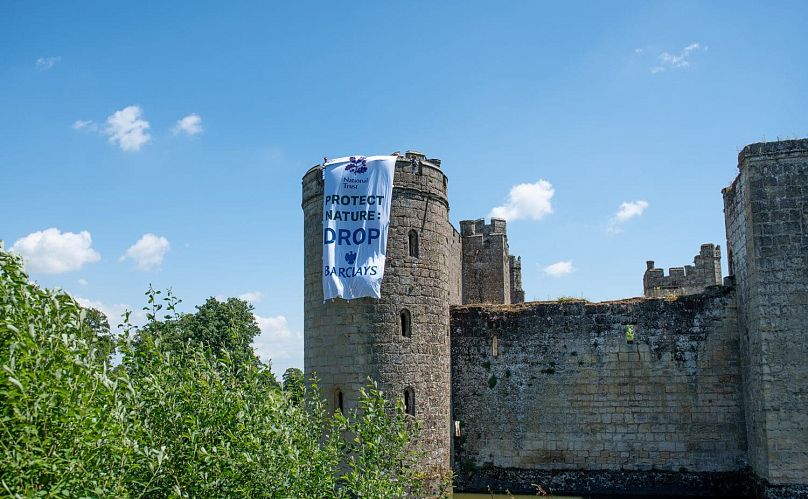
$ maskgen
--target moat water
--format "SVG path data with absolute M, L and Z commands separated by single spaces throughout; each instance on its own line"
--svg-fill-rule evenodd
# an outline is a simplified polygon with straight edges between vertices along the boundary
M 543 497 L 549 499 L 676 499 L 676 496 L 670 496 L 666 495 L 660 496 L 638 496 L 634 495 L 630 496 L 573 496 L 551 495 L 547 496 L 525 495 L 512 495 L 500 494 L 478 493 L 454 493 L 451 499 L 482 499 L 486 498 L 497 499 L 535 499 L 538 497 Z
M 480 499 L 485 498 L 506 499 L 535 499 L 543 496 L 529 495 L 512 495 L 496 494 L 472 493 L 454 493 L 451 499 Z M 582 496 L 563 496 L 551 495 L 542 497 L 553 499 L 589 499 Z

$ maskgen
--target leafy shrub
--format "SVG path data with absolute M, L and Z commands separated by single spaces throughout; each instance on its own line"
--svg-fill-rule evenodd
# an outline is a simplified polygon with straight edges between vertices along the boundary
M 69 295 L 30 284 L 19 259 L 0 250 L 0 456 L 0 488 L 10 496 L 219 497 L 399 497 L 409 494 L 424 495 L 423 480 L 416 465 L 419 455 L 412 443 L 418 429 L 400 402 L 393 406 L 372 383 L 363 391 L 359 408 L 346 415 L 328 413 L 315 383 L 282 391 L 268 367 L 247 353 L 240 338 L 253 332 L 250 328 L 236 330 L 222 317 L 243 314 L 243 306 L 228 300 L 223 307 L 207 302 L 205 312 L 190 319 L 175 312 L 176 298 L 151 290 L 148 294 L 149 322 L 140 332 L 128 324 L 128 313 L 124 318 L 124 331 L 120 338 L 109 337 L 103 318 L 81 308 Z M 208 343 L 223 327 L 230 342 Z M 109 360 L 114 346 L 122 360 L 116 367 Z M 213 316 L 212 322 L 198 321 L 202 315 Z M 166 315 L 157 317 L 164 305 Z

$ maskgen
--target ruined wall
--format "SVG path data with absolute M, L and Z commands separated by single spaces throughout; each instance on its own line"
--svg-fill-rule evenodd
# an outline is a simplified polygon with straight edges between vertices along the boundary
M 447 179 L 439 167 L 440 161 L 428 159 L 421 154 L 409 152 L 396 163 L 384 279 L 381 288 L 381 299 L 362 298 L 350 301 L 338 299 L 323 303 L 322 281 L 323 199 L 322 167 L 314 167 L 303 177 L 304 245 L 304 368 L 307 377 L 316 373 L 331 409 L 335 409 L 337 389 L 343 393 L 343 405 L 346 410 L 356 406 L 360 388 L 366 384 L 369 377 L 378 381 L 382 390 L 392 398 L 403 398 L 404 389 L 414 389 L 415 415 L 422 427 L 419 442 L 427 453 L 423 463 L 426 472 L 436 475 L 448 471 L 450 462 L 449 351 L 448 333 L 450 290 L 449 263 L 452 259 L 447 242 L 455 233 L 448 219 Z M 406 338 L 401 332 L 400 315 L 405 308 L 411 313 L 412 335 Z M 408 232 L 414 228 L 419 234 L 419 253 L 417 257 L 409 256 Z
M 748 431 L 750 465 L 761 481 L 765 495 L 773 497 L 808 497 L 808 311 L 808 139 L 747 145 L 739 155 L 739 176 L 724 192 L 724 199 L 730 273 L 737 289 L 746 416 Z
M 525 293 L 522 286 L 522 276 L 521 257 L 510 255 L 509 260 L 510 288 L 510 292 L 511 296 L 510 303 L 514 304 L 523 303 L 525 300 Z
M 694 264 L 681 267 L 674 267 L 669 269 L 669 275 L 665 277 L 663 269 L 654 267 L 654 261 L 647 261 L 647 269 L 643 277 L 644 297 L 678 296 L 701 293 L 710 286 L 722 284 L 721 267 L 721 254 L 719 246 L 712 244 L 703 244 L 700 249 L 700 253 L 694 257 Z
M 502 219 L 492 218 L 490 224 L 485 224 L 485 219 L 461 221 L 462 259 L 462 304 L 479 303 L 506 304 L 510 302 L 511 297 L 510 286 L 509 255 L 506 227 L 506 221 Z
M 455 440 L 455 460 L 460 488 L 483 490 L 487 487 L 526 491 L 524 486 L 537 479 L 557 493 L 642 491 L 646 475 L 627 477 L 633 472 L 675 473 L 673 489 L 696 490 L 697 484 L 682 485 L 680 472 L 707 473 L 732 473 L 743 468 L 746 444 L 740 383 L 739 344 L 734 297 L 730 288 L 720 287 L 709 294 L 667 299 L 638 299 L 600 303 L 528 303 L 517 306 L 465 306 L 452 308 L 451 328 L 453 420 L 460 420 L 461 437 Z M 627 344 L 625 327 L 634 324 L 635 343 Z M 607 475 L 606 483 L 596 486 L 583 483 Z

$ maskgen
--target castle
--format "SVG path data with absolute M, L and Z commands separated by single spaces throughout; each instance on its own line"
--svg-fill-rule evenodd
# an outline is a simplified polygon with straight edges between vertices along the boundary
M 404 399 L 406 410 L 420 422 L 425 471 L 437 477 L 453 469 L 457 491 L 504 490 L 535 493 L 534 483 L 557 494 L 631 494 L 724 495 L 736 497 L 808 497 L 808 259 L 808 139 L 747 145 L 739 154 L 737 179 L 723 191 L 729 274 L 722 282 L 719 246 L 703 245 L 692 266 L 670 269 L 668 277 L 649 260 L 643 279 L 644 297 L 598 303 L 572 301 L 524 303 L 520 259 L 509 254 L 505 220 L 461 221 L 459 233 L 449 221 L 448 181 L 439 160 L 409 151 L 396 162 L 382 299 L 323 300 L 321 274 L 323 186 L 321 165 L 312 168 L 303 176 L 304 246 L 304 362 L 307 375 L 316 374 L 333 410 L 356 406 L 360 388 L 372 377 L 390 397 Z

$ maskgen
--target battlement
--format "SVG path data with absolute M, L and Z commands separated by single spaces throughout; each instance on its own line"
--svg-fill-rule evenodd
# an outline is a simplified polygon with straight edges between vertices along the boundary
M 808 152 L 808 139 L 798 139 L 794 140 L 789 140 L 770 142 L 753 143 L 745 146 L 738 156 L 738 165 L 740 170 L 745 165 L 746 159 L 757 157 L 761 157 L 787 155 L 805 156 Z
M 706 287 L 722 284 L 720 260 L 721 256 L 720 246 L 710 243 L 701 245 L 699 254 L 694 257 L 694 264 L 681 267 L 669 267 L 669 275 L 665 276 L 664 270 L 660 268 L 655 268 L 653 259 L 646 262 L 647 268 L 643 278 L 644 296 L 651 298 L 656 297 L 689 295 L 703 292 Z
M 398 156 L 400 161 L 408 161 L 414 164 L 419 165 L 425 165 L 432 166 L 436 168 L 440 168 L 441 160 L 436 158 L 429 158 L 423 153 L 417 151 L 407 150 L 402 157 L 399 153 L 394 153 L 394 155 Z
M 482 236 L 501 235 L 505 236 L 507 232 L 507 224 L 506 220 L 498 218 L 491 218 L 491 223 L 486 224 L 484 219 L 470 220 L 460 221 L 461 235 L 464 237 L 478 235 Z

